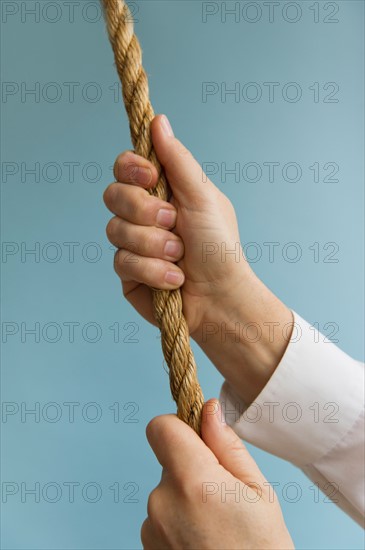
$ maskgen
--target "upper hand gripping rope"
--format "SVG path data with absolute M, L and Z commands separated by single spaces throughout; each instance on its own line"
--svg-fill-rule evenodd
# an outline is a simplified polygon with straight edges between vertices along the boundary
M 149 99 L 149 90 L 147 76 L 142 66 L 142 51 L 134 30 L 132 18 L 128 7 L 124 0 L 102 0 L 109 37 L 113 48 L 117 70 L 122 84 L 124 103 L 129 119 L 131 135 L 135 153 L 148 159 L 157 169 L 160 174 L 158 184 L 150 193 L 163 200 L 168 200 L 169 189 L 165 175 L 157 158 L 152 144 L 150 125 L 154 117 L 154 112 Z M 177 415 L 200 435 L 201 415 L 204 399 L 197 377 L 197 370 L 190 342 L 187 324 L 182 312 L 182 301 L 180 289 L 171 291 L 160 291 L 152 289 L 153 297 L 154 313 L 160 329 L 163 353 L 169 369 L 171 393 L 177 405 Z

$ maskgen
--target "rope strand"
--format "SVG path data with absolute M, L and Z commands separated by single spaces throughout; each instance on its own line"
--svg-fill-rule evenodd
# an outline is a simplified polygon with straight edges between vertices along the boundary
M 116 66 L 122 85 L 124 103 L 129 120 L 132 143 L 136 154 L 148 159 L 157 169 L 160 176 L 156 187 L 150 193 L 163 200 L 168 200 L 169 188 L 164 172 L 158 160 L 152 144 L 150 125 L 155 115 L 149 97 L 148 79 L 142 65 L 142 51 L 134 30 L 132 16 L 128 7 L 124 0 L 102 0 L 109 37 L 114 53 Z M 197 370 L 193 353 L 190 345 L 189 330 L 182 309 L 182 299 L 180 289 L 171 291 L 159 291 L 152 288 L 154 313 L 161 332 L 162 349 L 169 371 L 171 393 L 177 405 L 177 415 L 200 435 L 201 415 L 204 399 L 197 377 Z

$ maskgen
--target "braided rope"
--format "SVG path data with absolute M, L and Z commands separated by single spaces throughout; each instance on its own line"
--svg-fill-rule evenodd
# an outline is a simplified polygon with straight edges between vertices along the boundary
M 167 180 L 153 148 L 150 130 L 150 124 L 154 117 L 154 112 L 149 99 L 148 79 L 142 65 L 142 51 L 134 30 L 132 18 L 128 7 L 124 0 L 102 0 L 110 40 L 113 48 L 117 70 L 122 84 L 124 103 L 129 119 L 132 142 L 136 153 L 148 159 L 157 169 L 160 176 L 157 186 L 150 193 L 166 201 L 169 191 Z M 182 311 L 182 301 L 180 289 L 172 291 L 159 291 L 152 288 L 154 313 L 161 332 L 162 349 L 169 371 L 171 393 L 177 405 L 177 416 L 200 434 L 201 413 L 204 402 L 203 395 L 197 377 L 197 370 L 190 344 L 188 327 Z

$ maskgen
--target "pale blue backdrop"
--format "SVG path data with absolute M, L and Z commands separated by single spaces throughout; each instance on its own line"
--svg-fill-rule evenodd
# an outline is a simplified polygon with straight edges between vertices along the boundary
M 117 154 L 130 146 L 128 126 L 119 96 L 112 55 L 97 2 L 1 1 L 2 53 L 2 359 L 2 517 L 1 544 L 3 549 L 140 549 L 139 528 L 145 517 L 147 496 L 159 480 L 160 468 L 146 441 L 145 425 L 154 415 L 173 411 L 157 330 L 144 323 L 122 298 L 104 229 L 109 217 L 102 201 L 103 190 L 112 179 L 111 167 Z M 363 1 L 311 2 L 249 2 L 140 1 L 130 2 L 143 48 L 155 111 L 168 113 L 175 131 L 201 163 L 209 163 L 212 179 L 236 205 L 242 237 L 258 274 L 291 307 L 333 339 L 352 356 L 363 359 L 363 38 L 364 8 Z M 304 474 L 285 462 L 250 448 L 268 479 L 276 482 L 287 523 L 298 549 L 361 549 L 364 543 L 361 529 L 332 504 L 317 498 Z M 208 360 L 197 350 L 201 383 L 206 397 L 218 396 L 222 380 Z M 298 484 L 302 493 L 297 503 L 290 492 L 283 488 L 287 482 Z M 276 243 L 273 258 L 266 243 Z M 223 173 L 235 167 L 238 175 Z

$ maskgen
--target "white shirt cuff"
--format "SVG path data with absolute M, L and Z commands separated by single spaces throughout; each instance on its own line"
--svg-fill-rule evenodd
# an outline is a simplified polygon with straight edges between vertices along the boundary
M 222 408 L 225 413 L 226 421 L 240 437 L 261 448 L 301 467 L 315 462 L 328 453 L 353 427 L 362 411 L 363 405 L 364 372 L 363 365 L 350 357 L 323 336 L 293 311 L 295 323 L 292 338 L 282 359 L 270 380 L 254 402 L 247 408 L 227 382 L 223 385 L 221 395 Z

